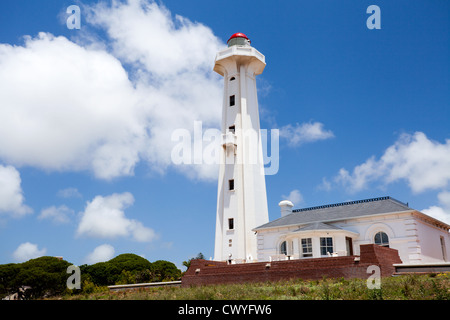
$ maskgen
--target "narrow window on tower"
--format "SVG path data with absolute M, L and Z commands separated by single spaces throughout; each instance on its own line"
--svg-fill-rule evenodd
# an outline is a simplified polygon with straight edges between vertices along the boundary
M 235 131 L 235 125 L 233 125 L 229 127 L 229 132 L 233 133 L 234 135 Z
M 230 81 L 234 81 L 235 79 L 234 75 L 233 77 L 230 78 Z
M 231 95 L 229 98 L 229 106 L 234 106 L 235 104 L 235 95 Z
M 229 227 L 228 229 L 230 230 L 234 230 L 234 220 L 233 218 L 229 218 L 228 221 L 228 227 Z
M 229 182 L 229 190 L 234 190 L 234 179 L 230 179 Z

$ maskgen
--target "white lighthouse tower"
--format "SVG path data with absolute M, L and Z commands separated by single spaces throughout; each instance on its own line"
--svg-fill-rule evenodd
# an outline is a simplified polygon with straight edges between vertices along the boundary
M 250 45 L 250 41 L 244 33 L 236 33 L 229 38 L 227 48 L 217 53 L 213 70 L 224 77 L 224 89 L 222 119 L 222 136 L 221 161 L 219 173 L 214 260 L 222 261 L 231 259 L 235 261 L 255 261 L 257 257 L 257 237 L 252 229 L 268 222 L 268 212 L 261 138 L 256 83 L 255 76 L 261 74 L 265 67 L 265 57 Z

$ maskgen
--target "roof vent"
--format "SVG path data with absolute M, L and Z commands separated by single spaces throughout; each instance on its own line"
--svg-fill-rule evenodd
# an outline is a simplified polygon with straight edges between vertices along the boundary
M 292 213 L 292 208 L 294 205 L 291 201 L 287 200 L 282 200 L 284 201 L 279 202 L 279 205 L 281 209 L 281 217 L 283 217 L 287 215 Z

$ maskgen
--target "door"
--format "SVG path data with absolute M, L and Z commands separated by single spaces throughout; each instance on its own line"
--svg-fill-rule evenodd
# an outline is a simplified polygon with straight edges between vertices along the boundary
M 353 255 L 353 251 L 352 238 L 348 237 L 346 237 L 346 245 L 347 255 Z

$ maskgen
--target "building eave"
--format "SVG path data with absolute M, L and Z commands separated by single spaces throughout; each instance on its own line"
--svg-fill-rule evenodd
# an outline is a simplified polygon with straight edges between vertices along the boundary
M 342 217 L 334 219 L 329 219 L 315 220 L 314 222 L 328 223 L 335 222 L 343 221 L 351 219 L 351 220 L 356 219 L 361 219 L 377 217 L 384 215 L 392 215 L 410 213 L 418 212 L 417 210 L 411 209 L 409 210 L 400 211 L 392 212 L 380 213 L 368 215 L 363 215 L 348 217 Z M 309 224 L 310 222 L 306 223 L 297 223 L 275 226 L 264 227 L 260 226 L 253 229 L 251 230 L 255 232 L 276 229 L 294 227 L 300 227 Z M 297 213 L 292 213 L 295 214 Z
M 357 237 L 360 235 L 359 233 L 343 229 L 316 229 L 314 230 L 297 230 L 286 234 L 287 237 L 292 236 L 296 236 L 304 234 L 320 234 L 327 233 L 332 234 L 341 233 L 349 235 L 353 237 Z
M 444 222 L 433 217 L 416 210 L 414 210 L 413 214 L 416 215 L 424 220 L 429 223 L 440 228 L 445 229 L 448 233 L 450 230 L 450 225 Z

